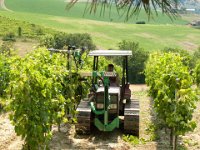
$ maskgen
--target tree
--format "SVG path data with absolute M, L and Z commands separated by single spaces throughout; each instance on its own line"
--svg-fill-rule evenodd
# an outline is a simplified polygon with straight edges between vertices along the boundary
M 100 13 L 105 13 L 106 8 L 107 9 L 111 9 L 112 5 L 116 5 L 115 6 L 121 16 L 120 11 L 122 12 L 122 15 L 126 14 L 126 21 L 134 15 L 138 15 L 142 7 L 150 18 L 152 15 L 152 9 L 157 15 L 157 10 L 160 8 L 162 12 L 166 14 L 172 18 L 176 16 L 176 11 L 175 11 L 179 2 L 179 0 L 131 0 L 114 0 L 116 1 L 110 0 L 91 0 L 93 1 L 88 1 L 84 13 L 90 12 L 88 13 L 96 13 L 98 8 L 100 7 Z M 66 7 L 68 10 L 76 4 L 79 0 L 71 0 Z
M 140 47 L 139 48 L 139 43 L 134 42 L 130 41 L 123 40 L 123 41 L 119 43 L 119 48 L 122 49 L 126 50 L 130 50 L 132 51 L 132 55 L 133 56 L 129 57 L 128 63 L 129 69 L 129 82 L 132 83 L 137 84 L 135 83 L 144 84 L 145 82 L 145 78 L 144 73 L 145 63 L 148 58 L 149 54 L 149 52 L 144 50 Z M 120 57 L 116 57 L 115 59 L 114 57 L 114 62 L 117 64 L 122 66 L 122 62 Z

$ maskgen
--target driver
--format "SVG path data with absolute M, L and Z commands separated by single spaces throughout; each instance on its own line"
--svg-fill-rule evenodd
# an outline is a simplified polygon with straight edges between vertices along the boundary
M 119 86 L 119 82 L 118 75 L 115 73 L 117 75 L 113 77 L 109 77 L 110 85 L 111 86 Z M 110 72 L 116 72 L 114 70 L 114 65 L 112 64 L 108 64 L 108 66 L 107 71 Z
M 109 72 L 113 72 L 114 70 L 114 65 L 112 64 L 108 64 L 108 68 L 107 71 Z

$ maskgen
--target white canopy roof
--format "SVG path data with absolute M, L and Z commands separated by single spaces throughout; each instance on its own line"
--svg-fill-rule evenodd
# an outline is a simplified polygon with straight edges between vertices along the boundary
M 93 50 L 95 51 L 90 51 L 89 56 L 131 56 L 132 55 L 132 51 L 128 50 Z

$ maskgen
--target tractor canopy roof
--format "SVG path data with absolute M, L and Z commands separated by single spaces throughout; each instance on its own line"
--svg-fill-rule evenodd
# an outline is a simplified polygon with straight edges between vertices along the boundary
M 93 50 L 95 51 L 90 51 L 89 56 L 131 56 L 132 55 L 132 51 L 128 50 Z

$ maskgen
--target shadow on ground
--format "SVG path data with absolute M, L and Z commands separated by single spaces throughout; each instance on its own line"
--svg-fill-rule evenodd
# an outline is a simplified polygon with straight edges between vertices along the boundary
M 122 150 L 130 149 L 130 148 L 129 144 L 124 142 L 121 138 L 123 134 L 121 130 L 119 129 L 117 129 L 112 132 L 102 132 L 98 131 L 95 127 L 93 130 L 90 134 L 82 135 L 76 134 L 75 131 L 75 126 L 73 125 L 62 125 L 61 128 L 61 132 L 58 132 L 57 127 L 54 128 L 53 134 L 53 138 L 50 145 L 50 149 L 124 149 Z

